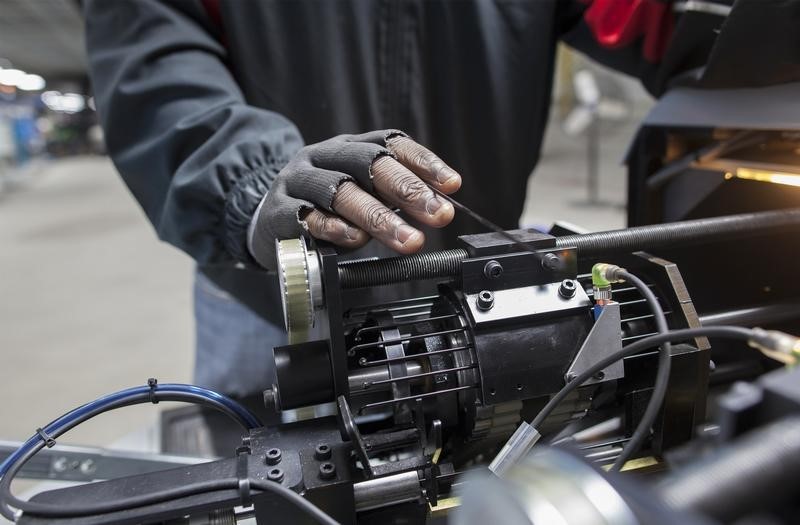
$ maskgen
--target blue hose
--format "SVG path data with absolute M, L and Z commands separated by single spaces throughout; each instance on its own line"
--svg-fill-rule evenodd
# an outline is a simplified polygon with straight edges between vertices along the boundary
M 43 434 L 57 436 L 72 427 L 75 422 L 81 420 L 88 414 L 109 407 L 128 401 L 132 404 L 140 401 L 142 396 L 149 396 L 153 391 L 158 397 L 179 394 L 186 394 L 204 399 L 215 404 L 221 404 L 239 419 L 249 430 L 263 426 L 256 416 L 246 408 L 228 397 L 213 391 L 197 386 L 185 384 L 157 384 L 152 387 L 148 386 L 133 387 L 110 394 L 80 406 L 65 414 L 43 427 L 42 432 L 34 435 L 25 442 L 0 465 L 0 479 L 4 476 L 10 466 L 16 462 L 25 454 L 43 441 Z

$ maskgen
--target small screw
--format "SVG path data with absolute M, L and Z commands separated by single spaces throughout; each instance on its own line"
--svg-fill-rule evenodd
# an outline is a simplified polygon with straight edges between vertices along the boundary
M 278 483 L 282 482 L 284 478 L 284 474 L 281 468 L 274 468 L 269 470 L 267 474 L 267 479 L 271 481 L 278 482 Z
M 576 285 L 574 280 L 566 279 L 561 282 L 558 292 L 560 296 L 566 299 L 569 299 L 575 296 L 576 290 Z
M 577 374 L 573 373 L 575 372 L 571 372 L 569 373 L 568 373 L 566 378 L 567 380 L 567 382 L 571 382 L 575 380 L 577 378 Z
M 482 311 L 486 311 L 492 308 L 494 303 L 494 296 L 492 292 L 488 290 L 483 290 L 478 294 L 478 298 L 476 300 L 476 305 L 478 309 Z
M 498 261 L 494 260 L 490 260 L 485 264 L 483 272 L 486 277 L 492 279 L 497 279 L 502 275 L 503 271 L 503 267 Z
M 315 449 L 315 453 L 314 455 L 317 460 L 326 460 L 331 458 L 332 452 L 328 444 L 323 443 L 317 445 Z
M 542 267 L 546 270 L 553 271 L 559 270 L 562 266 L 562 262 L 560 258 L 556 254 L 552 253 L 547 253 L 542 257 L 541 263 Z
M 65 472 L 69 467 L 69 460 L 65 457 L 60 457 L 54 461 L 53 465 L 53 469 L 57 472 Z
M 605 378 L 605 374 L 603 371 L 599 371 L 595 374 L 594 374 L 593 378 L 597 380 L 602 380 Z
M 319 475 L 321 479 L 329 480 L 335 478 L 336 474 L 336 468 L 334 464 L 329 462 L 322 462 L 319 467 Z
M 282 456 L 282 451 L 278 448 L 270 448 L 266 453 L 265 460 L 268 465 L 274 465 L 280 463 Z
M 86 475 L 94 473 L 96 470 L 96 466 L 95 462 L 91 459 L 85 459 L 80 465 L 79 469 L 82 474 Z

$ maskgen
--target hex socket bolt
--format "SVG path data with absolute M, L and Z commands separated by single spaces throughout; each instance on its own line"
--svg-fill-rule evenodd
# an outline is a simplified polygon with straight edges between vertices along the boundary
M 321 479 L 328 480 L 336 478 L 336 468 L 334 464 L 329 462 L 324 462 L 319 465 L 319 475 Z
M 501 264 L 495 260 L 489 260 L 485 265 L 483 271 L 485 276 L 490 279 L 496 279 L 500 277 L 503 273 L 503 268 Z
M 324 443 L 321 443 L 316 446 L 314 455 L 316 460 L 327 460 L 331 458 L 332 452 L 330 446 Z
M 568 299 L 574 297 L 577 289 L 576 285 L 574 281 L 570 279 L 566 279 L 561 282 L 558 292 L 561 297 Z
M 492 308 L 494 304 L 494 295 L 491 291 L 487 290 L 482 290 L 478 295 L 476 302 L 476 307 L 482 311 L 486 311 Z
M 278 448 L 271 448 L 266 452 L 265 459 L 266 464 L 273 465 L 277 464 L 281 461 L 282 457 L 282 451 Z

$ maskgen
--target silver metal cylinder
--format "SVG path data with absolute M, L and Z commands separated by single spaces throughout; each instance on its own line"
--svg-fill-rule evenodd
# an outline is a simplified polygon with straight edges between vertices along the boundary
M 401 503 L 413 501 L 422 497 L 419 478 L 416 471 L 412 471 L 360 482 L 353 485 L 356 511 L 360 512 Z
M 375 366 L 362 368 L 351 370 L 348 377 L 349 389 L 352 394 L 367 393 L 390 389 L 390 383 L 385 383 L 377 385 L 365 386 L 377 381 L 386 381 L 390 379 L 388 365 L 379 365 Z M 422 365 L 417 361 L 408 361 L 406 364 L 407 375 L 412 376 L 423 372 Z

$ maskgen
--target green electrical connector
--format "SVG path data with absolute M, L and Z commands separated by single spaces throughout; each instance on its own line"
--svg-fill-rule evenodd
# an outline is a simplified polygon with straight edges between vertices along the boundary
M 597 263 L 592 268 L 592 282 L 595 302 L 599 305 L 603 305 L 612 299 L 612 291 L 611 284 L 621 280 L 617 277 L 617 272 L 622 269 L 618 266 L 605 263 Z
M 609 265 L 605 263 L 596 263 L 592 268 L 592 281 L 593 287 L 606 287 L 611 285 L 611 282 L 608 281 L 605 276 L 605 270 Z

